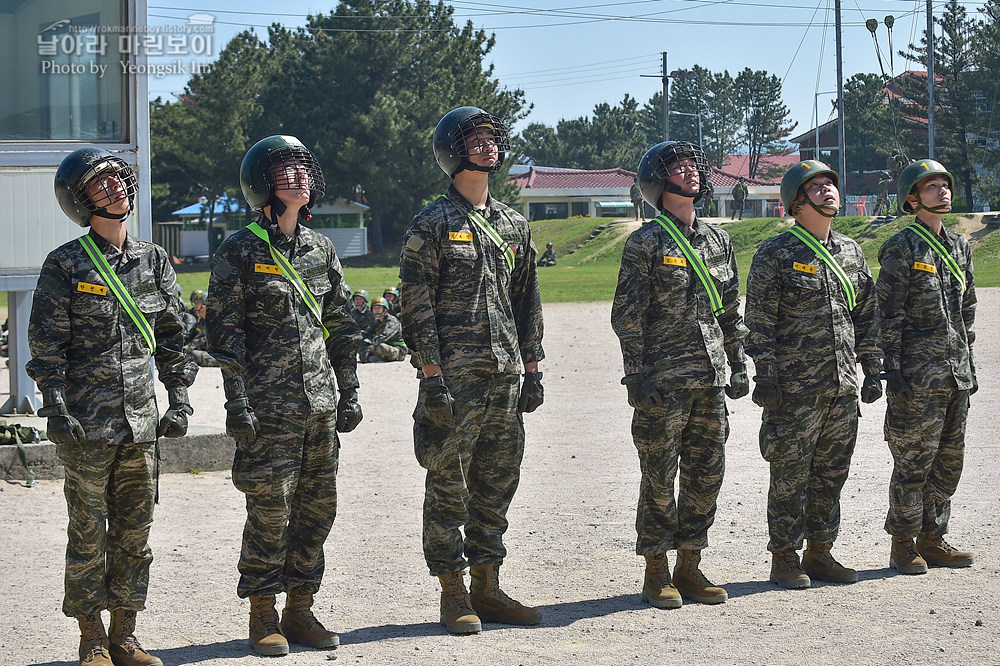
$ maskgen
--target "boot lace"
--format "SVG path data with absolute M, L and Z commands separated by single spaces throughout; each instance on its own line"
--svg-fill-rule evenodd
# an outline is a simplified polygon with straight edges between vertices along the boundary
M 715 586 L 704 574 L 699 567 L 700 561 L 700 557 L 693 555 L 689 555 L 683 559 L 683 568 L 687 575 L 698 585 L 704 588 L 711 587 Z
M 789 550 L 785 551 L 780 551 L 778 559 L 781 565 L 786 569 L 790 571 L 795 571 L 800 569 L 800 564 L 795 551 Z
M 445 578 L 442 590 L 444 598 L 456 608 L 461 609 L 470 607 L 467 601 L 467 593 L 465 589 L 464 582 L 460 574 L 456 574 Z
M 910 561 L 916 559 L 919 555 L 915 545 L 912 539 L 908 539 L 902 542 L 898 542 L 901 546 L 902 554 Z
M 670 574 L 669 561 L 666 553 L 661 553 L 653 556 L 649 562 L 649 569 L 661 587 L 663 587 L 671 585 L 671 578 Z
M 494 567 L 489 571 L 486 586 L 486 591 L 490 597 L 502 601 L 505 605 L 512 606 L 518 605 L 518 602 L 510 597 L 501 589 L 499 581 L 499 567 Z
M 278 613 L 275 607 L 273 597 L 269 603 L 262 603 L 257 609 L 256 615 L 268 633 L 279 633 L 279 620 Z

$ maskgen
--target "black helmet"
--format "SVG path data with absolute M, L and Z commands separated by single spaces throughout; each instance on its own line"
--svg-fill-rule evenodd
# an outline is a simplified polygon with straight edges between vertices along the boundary
M 315 156 L 294 136 L 273 135 L 259 141 L 250 148 L 243 159 L 240 170 L 240 183 L 245 198 L 249 206 L 255 210 L 260 210 L 266 206 L 275 203 L 275 190 L 288 189 L 296 176 L 296 172 L 289 167 L 300 167 L 304 168 L 310 192 L 309 202 L 301 211 L 306 215 L 318 199 L 325 195 L 325 182 L 321 168 Z
M 502 120 L 477 107 L 465 106 L 449 111 L 438 123 L 433 134 L 433 148 L 436 160 L 441 169 L 452 178 L 463 169 L 478 171 L 495 172 L 499 170 L 507 153 L 511 151 L 508 131 Z M 494 142 L 499 152 L 497 163 L 491 167 L 480 167 L 470 163 L 466 139 L 476 137 L 476 128 L 485 126 L 492 130 L 494 135 Z
M 63 159 L 55 175 L 54 184 L 55 195 L 61 208 L 67 216 L 81 227 L 89 227 L 91 216 L 97 216 L 120 221 L 129 214 L 110 214 L 105 207 L 98 207 L 87 192 L 87 186 L 96 176 L 111 173 L 116 177 L 129 201 L 129 211 L 133 209 L 135 195 L 138 189 L 137 179 L 133 170 L 121 159 L 102 149 L 89 147 L 76 150 Z M 112 195 L 103 181 L 99 181 L 100 186 L 110 205 Z
M 666 181 L 669 166 L 683 159 L 693 159 L 700 177 L 700 188 L 698 193 L 693 196 L 695 203 L 708 192 L 710 169 L 704 152 L 698 145 L 685 141 L 664 141 L 649 149 L 642 158 L 638 167 L 637 180 L 643 199 L 656 210 L 663 208 L 660 200 L 663 190 L 677 194 L 687 195 L 674 185 Z

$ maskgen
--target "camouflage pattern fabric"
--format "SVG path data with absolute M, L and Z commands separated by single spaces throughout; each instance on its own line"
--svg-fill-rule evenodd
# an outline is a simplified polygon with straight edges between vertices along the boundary
M 893 470 L 889 488 L 889 508 L 885 524 L 886 531 L 893 536 L 915 538 L 921 531 L 941 536 L 948 532 L 952 496 L 957 489 L 964 463 L 965 434 L 969 403 L 969 391 L 930 391 L 914 390 L 914 399 L 908 402 L 890 396 L 886 415 L 885 436 L 894 460 Z
M 860 385 L 856 365 L 860 361 L 866 375 L 881 371 L 874 283 L 860 246 L 847 236 L 831 230 L 826 247 L 854 285 L 857 299 L 854 311 L 849 310 L 843 288 L 827 265 L 800 240 L 787 231 L 765 242 L 755 255 L 748 275 L 745 320 L 750 331 L 745 352 L 754 359 L 757 376 L 775 379 L 784 395 L 857 395 Z
M 58 456 L 65 469 L 64 492 L 68 513 L 65 583 L 65 593 L 62 610 L 69 617 L 83 616 L 105 609 L 144 610 L 149 580 L 149 570 L 153 557 L 148 541 L 153 518 L 156 465 L 154 442 L 137 444 L 105 445 L 94 443 L 57 445 Z
M 714 522 L 718 496 L 722 485 L 725 466 L 725 443 L 729 433 L 724 394 L 721 386 L 690 390 L 674 390 L 662 392 L 664 406 L 647 411 L 635 409 L 632 422 L 632 436 L 640 459 L 641 477 L 636 524 L 637 538 L 636 553 L 640 555 L 657 554 L 679 548 L 701 550 L 708 546 L 708 530 Z M 680 470 L 679 495 L 674 499 L 674 480 Z
M 158 415 L 148 346 L 78 241 L 73 240 L 50 252 L 43 264 L 34 295 L 28 333 L 32 357 L 25 369 L 43 391 L 63 395 L 70 414 L 80 421 L 88 442 L 115 445 L 155 441 Z M 165 251 L 159 246 L 128 236 L 121 251 L 91 230 L 89 234 L 153 328 L 158 348 L 154 357 L 160 381 L 168 388 L 191 386 L 197 373 L 197 366 L 183 351 L 183 332 L 179 314 L 184 307 L 176 295 L 176 278 Z
M 881 340 L 887 370 L 899 370 L 915 395 L 911 402 L 889 396 L 885 422 L 885 437 L 894 459 L 885 529 L 894 536 L 914 538 L 921 531 L 939 535 L 947 534 L 951 497 L 956 491 L 963 467 L 965 434 L 970 392 L 975 380 L 973 348 L 976 299 L 971 251 L 966 238 L 945 229 L 937 238 L 962 269 L 967 283 L 965 293 L 944 262 L 916 233 L 904 228 L 888 240 L 879 251 L 881 269 L 876 287 L 881 317 Z
M 377 320 L 370 352 L 383 361 L 403 361 L 408 353 L 403 340 L 401 324 L 397 318 L 387 313 L 382 320 Z
M 401 319 L 405 342 L 413 355 L 411 362 L 417 368 L 427 365 L 442 365 L 446 380 L 452 371 L 461 369 L 521 373 L 525 362 L 540 361 L 544 356 L 541 343 L 543 331 L 541 303 L 537 280 L 536 251 L 528 224 L 518 212 L 490 197 L 483 215 L 516 254 L 515 270 L 511 272 L 499 250 L 475 226 L 467 216 L 472 207 L 451 185 L 446 197 L 439 197 L 414 218 L 405 232 L 400 269 L 402 306 Z
M 353 307 L 349 312 L 352 317 L 361 331 L 363 337 L 370 339 L 375 333 L 376 317 L 367 306 L 362 312 Z
M 184 352 L 188 354 L 195 360 L 199 367 L 219 367 L 219 363 L 207 350 L 206 321 L 188 310 L 182 316 L 185 332 L 185 339 Z
M 517 408 L 519 375 L 493 372 L 479 373 L 461 372 L 445 376 L 449 389 L 456 402 L 455 426 L 443 427 L 428 419 L 424 406 L 424 392 L 420 390 L 414 413 L 414 448 L 417 461 L 427 470 L 423 511 L 423 551 L 431 574 L 435 576 L 462 570 L 467 566 L 502 562 L 507 554 L 502 538 L 508 527 L 506 514 L 519 483 L 520 466 L 524 449 L 524 428 Z
M 473 206 L 451 185 L 446 196 L 439 198 L 414 217 L 405 234 L 400 266 L 403 335 L 414 367 L 440 365 L 455 402 L 457 416 L 452 427 L 440 427 L 427 421 L 421 394 L 414 412 L 414 447 L 418 461 L 427 471 L 423 526 L 424 556 L 433 575 L 463 570 L 466 564 L 484 564 L 503 560 L 505 553 L 501 538 L 507 527 L 506 512 L 517 486 L 525 436 L 517 407 L 519 375 L 525 364 L 545 358 L 542 346 L 543 325 L 534 246 L 528 224 L 519 213 L 490 197 L 482 214 L 516 254 L 512 272 L 499 249 L 479 231 L 467 216 Z
M 746 363 L 742 344 L 748 332 L 739 313 L 739 277 L 731 242 L 727 233 L 715 225 L 697 219 L 693 228 L 668 214 L 703 260 L 722 299 L 726 314 L 715 318 L 708 294 L 668 232 L 655 221 L 649 221 L 630 235 L 625 245 L 611 317 L 612 326 L 621 343 L 625 375 L 640 373 L 662 391 L 725 386 L 727 377 L 726 361 Z
M 295 239 L 284 236 L 271 221 L 261 218 L 258 223 L 268 232 L 272 244 L 288 258 L 320 306 L 324 322 L 331 335 L 324 344 L 322 329 L 289 280 L 276 268 L 267 245 L 246 228 L 224 240 L 214 258 L 207 303 L 207 334 L 210 352 L 221 364 L 227 400 L 247 396 L 252 407 L 259 413 L 306 414 L 336 411 L 336 388 L 357 388 L 356 353 L 361 337 L 356 324 L 344 309 L 347 297 L 342 275 L 343 271 L 332 242 L 324 236 L 301 225 Z
M 337 510 L 336 478 L 339 465 L 339 440 L 335 430 L 336 412 L 279 415 L 258 412 L 260 428 L 255 442 L 237 445 L 232 471 L 233 484 L 246 496 L 247 514 L 238 569 L 241 575 L 237 590 L 238 596 L 269 595 L 300 587 L 315 593 L 319 589 L 325 567 L 323 546 L 333 525 Z
M 768 550 L 802 549 L 804 537 L 814 542 L 831 543 L 837 539 L 840 522 L 840 493 L 847 479 L 858 432 L 858 398 L 856 394 L 843 395 L 815 395 L 786 397 L 779 410 L 764 409 L 759 438 L 761 454 L 770 465 L 770 479 L 767 510 L 769 537 Z

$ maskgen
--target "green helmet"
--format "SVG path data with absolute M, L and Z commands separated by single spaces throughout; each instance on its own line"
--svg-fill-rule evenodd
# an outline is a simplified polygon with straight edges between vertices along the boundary
M 506 156 L 511 150 L 508 130 L 501 119 L 473 106 L 463 106 L 450 111 L 438 122 L 433 135 L 433 151 L 439 167 L 452 179 L 458 171 L 467 170 L 494 172 L 499 170 Z M 497 162 L 491 167 L 479 167 L 470 162 L 466 140 L 476 136 L 476 129 L 485 126 L 494 132 L 494 142 L 499 153 Z
M 383 292 L 383 297 L 389 294 L 392 294 L 394 298 L 399 299 L 399 294 L 398 289 L 394 287 L 387 287 Z
M 301 177 L 306 179 L 310 193 L 309 203 L 301 209 L 305 216 L 319 198 L 325 194 L 325 182 L 321 168 L 315 156 L 296 137 L 276 135 L 260 140 L 249 149 L 242 162 L 240 170 L 240 183 L 246 201 L 253 210 L 259 210 L 275 202 L 275 191 L 282 189 L 298 189 L 289 185 L 298 185 Z
M 352 293 L 352 298 L 359 296 L 363 297 L 365 303 L 369 303 L 369 295 L 367 291 L 363 289 L 359 289 Z
M 781 201 L 788 214 L 794 216 L 793 205 L 799 195 L 801 186 L 807 181 L 821 174 L 828 174 L 838 189 L 840 189 L 839 174 L 826 164 L 817 160 L 805 160 L 790 168 L 782 179 L 780 190 Z
M 372 300 L 370 306 L 372 309 L 376 306 L 382 306 L 388 313 L 389 307 L 387 301 L 381 297 L 377 297 Z
M 110 173 L 116 177 L 124 194 L 129 200 L 129 211 L 133 209 L 135 195 L 138 189 L 137 179 L 133 170 L 121 159 L 102 149 L 89 147 L 75 150 L 63 159 L 58 168 L 54 180 L 54 189 L 57 200 L 64 213 L 74 222 L 82 227 L 89 227 L 92 215 L 108 219 L 121 220 L 129 214 L 108 213 L 107 206 L 118 193 L 109 191 L 103 179 L 98 183 L 103 192 L 100 198 L 102 204 L 106 198 L 108 203 L 102 207 L 97 206 L 87 190 L 87 185 L 98 176 Z
M 661 195 L 664 190 L 677 194 L 689 196 L 667 180 L 669 166 L 683 159 L 693 159 L 699 174 L 700 191 L 693 196 L 695 203 L 708 192 L 708 186 L 711 170 L 704 152 L 700 146 L 686 141 L 664 141 L 650 148 L 641 159 L 637 171 L 636 179 L 643 199 L 656 210 L 662 210 Z
M 189 300 L 192 304 L 196 302 L 205 302 L 205 293 L 201 290 L 195 290 L 191 292 Z
M 897 210 L 898 214 L 914 213 L 913 207 L 906 200 L 919 182 L 933 175 L 939 175 L 945 177 L 949 183 L 949 187 L 953 189 L 954 185 L 953 177 L 942 164 L 932 159 L 925 159 L 912 162 L 901 171 L 897 184 Z M 928 208 L 933 212 L 937 213 L 938 211 Z

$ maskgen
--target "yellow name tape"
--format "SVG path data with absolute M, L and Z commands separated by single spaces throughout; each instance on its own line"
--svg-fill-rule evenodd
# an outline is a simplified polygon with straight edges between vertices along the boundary
M 687 266 L 687 259 L 683 257 L 663 256 L 663 265 Z
M 254 267 L 255 272 L 272 274 L 279 275 L 283 274 L 279 266 L 272 264 L 266 264 L 256 263 Z
M 818 269 L 816 265 L 810 265 L 797 262 L 793 262 L 793 266 L 794 270 L 795 270 L 811 274 L 816 274 Z
M 923 271 L 931 273 L 936 273 L 936 268 L 934 265 L 920 262 L 914 262 L 913 269 Z
M 473 234 L 470 232 L 449 232 L 448 237 L 450 241 L 471 242 L 473 239 Z
M 81 292 L 100 295 L 102 296 L 107 294 L 107 287 L 83 282 L 78 282 L 77 290 Z

